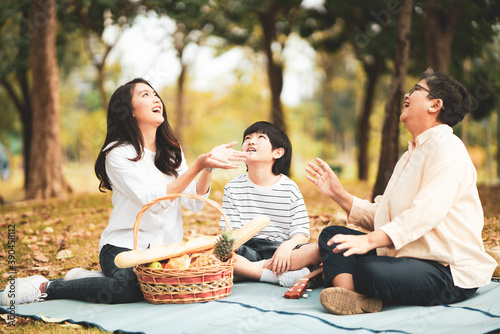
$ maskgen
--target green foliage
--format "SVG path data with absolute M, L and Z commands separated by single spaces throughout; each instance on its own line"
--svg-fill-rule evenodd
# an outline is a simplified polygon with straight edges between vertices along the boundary
M 497 35 L 491 43 L 484 45 L 482 53 L 478 56 L 468 61 L 464 62 L 464 71 L 462 81 L 473 97 L 473 107 L 472 114 L 475 119 L 483 119 L 486 117 L 500 105 L 498 97 L 499 92 L 500 70 L 499 61 L 500 63 L 500 39 Z M 497 33 L 499 29 L 497 26 Z
M 28 14 L 30 2 L 25 0 L 22 1 L 8 0 L 0 2 L 0 59 L 3 59 L 0 63 L 0 79 L 5 81 L 10 74 L 18 72 L 27 71 L 29 67 L 29 31 L 27 30 L 29 26 Z
M 15 137 L 21 137 L 22 127 L 17 112 L 14 107 L 6 93 L 5 90 L 0 89 L 0 101 L 2 101 L 2 109 L 0 113 L 0 141 L 8 147 L 10 146 L 10 141 Z
M 472 1 L 465 1 L 457 27 L 453 34 L 450 68 L 449 71 L 451 75 L 459 79 L 464 78 L 464 60 L 468 58 L 474 58 L 480 56 L 483 52 L 484 45 L 492 41 L 492 39 L 496 34 L 494 24 L 498 21 L 498 17 L 500 2 L 496 0 L 492 1 L 484 0 L 474 0 Z M 419 76 L 429 65 L 427 61 L 425 40 L 423 35 L 424 27 L 424 13 L 422 7 L 422 1 L 415 1 L 415 13 L 412 20 L 412 32 L 411 47 L 409 72 L 415 76 Z M 441 25 L 444 26 L 450 18 L 450 13 L 455 6 L 455 1 L 451 0 L 440 0 L 432 2 L 432 8 L 436 11 L 438 16 L 442 19 Z M 436 38 L 433 34 L 430 38 Z

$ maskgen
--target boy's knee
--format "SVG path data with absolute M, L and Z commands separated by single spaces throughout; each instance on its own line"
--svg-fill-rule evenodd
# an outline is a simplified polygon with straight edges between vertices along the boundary
M 319 264 L 321 261 L 321 256 L 319 250 L 319 245 L 316 243 L 312 244 L 311 243 L 311 247 L 309 247 L 308 252 L 309 250 L 309 255 L 313 260 L 316 263 L 314 264 Z
M 307 266 L 318 265 L 321 261 L 321 257 L 319 249 L 319 245 L 316 243 L 310 243 L 305 245 L 300 248 L 301 253 L 304 258 L 308 259 Z

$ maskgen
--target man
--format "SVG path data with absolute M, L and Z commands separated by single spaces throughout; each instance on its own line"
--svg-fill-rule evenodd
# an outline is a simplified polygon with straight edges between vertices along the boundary
M 477 174 L 465 147 L 459 138 L 453 134 L 452 127 L 462 120 L 471 107 L 470 95 L 462 85 L 447 74 L 426 70 L 420 81 L 406 95 L 400 119 L 412 136 L 408 149 L 399 160 L 383 195 L 376 197 L 374 203 L 357 198 L 345 191 L 333 171 L 320 159 L 315 160 L 320 164 L 308 163 L 308 177 L 322 192 L 340 205 L 349 214 L 348 222 L 362 227 L 370 232 L 364 233 L 341 226 L 330 226 L 323 230 L 318 241 L 324 267 L 326 288 L 320 293 L 320 299 L 324 307 L 334 314 L 355 314 L 380 311 L 382 304 L 427 305 L 456 303 L 470 297 L 478 288 L 489 283 L 496 262 L 484 252 L 481 235 L 484 222 L 483 212 L 476 185 Z

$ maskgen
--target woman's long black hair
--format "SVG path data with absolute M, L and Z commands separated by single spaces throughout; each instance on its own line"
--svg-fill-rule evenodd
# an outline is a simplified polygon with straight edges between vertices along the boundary
M 100 181 L 99 190 L 104 193 L 107 190 L 112 190 L 111 183 L 105 169 L 105 161 L 107 153 L 114 148 L 122 145 L 131 144 L 135 149 L 137 156 L 131 161 L 138 161 L 143 157 L 144 146 L 142 134 L 135 119 L 132 114 L 133 110 L 132 97 L 136 83 L 143 83 L 149 86 L 154 90 L 148 81 L 141 78 L 137 78 L 119 87 L 113 94 L 109 102 L 107 117 L 107 132 L 105 140 L 95 164 L 95 172 L 97 177 Z M 156 134 L 156 146 L 155 165 L 159 170 L 168 175 L 178 176 L 176 169 L 180 166 L 182 158 L 180 145 L 173 132 L 168 122 L 165 107 L 161 99 L 164 121 L 157 129 Z

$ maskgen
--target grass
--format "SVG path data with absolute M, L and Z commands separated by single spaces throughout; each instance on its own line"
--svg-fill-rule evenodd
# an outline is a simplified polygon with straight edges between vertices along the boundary
M 22 277 L 39 274 L 51 279 L 62 278 L 67 271 L 75 267 L 83 267 L 89 269 L 99 269 L 98 258 L 98 248 L 100 235 L 106 226 L 111 209 L 111 193 L 74 193 L 63 199 L 52 199 L 41 201 L 14 201 L 0 206 L 0 236 L 5 245 L 0 251 L 0 284 L 3 289 L 9 280 L 8 247 L 9 234 L 15 236 L 15 253 L 16 275 Z M 323 228 L 330 224 L 341 224 L 346 215 L 330 200 L 321 195 L 308 181 L 299 184 L 305 199 L 311 222 L 311 236 L 314 241 Z M 483 231 L 483 240 L 486 248 L 500 244 L 500 186 L 481 186 L 479 190 L 485 213 L 485 227 Z M 186 239 L 200 234 L 216 234 L 218 229 L 218 213 L 210 208 L 206 208 L 201 212 L 195 214 L 184 212 L 184 232 Z M 45 332 L 50 333 L 103 333 L 99 328 L 79 326 L 75 329 L 73 324 L 64 324 L 68 327 L 29 318 L 18 318 L 15 329 L 17 333 Z M 371 185 L 358 182 L 354 183 L 344 182 L 346 189 L 360 197 L 369 198 Z M 222 196 L 222 183 L 215 182 L 210 197 L 220 203 Z M 11 330 L 3 321 L 0 326 L 0 332 L 7 332 Z M 69 257 L 61 257 L 61 250 L 70 251 Z M 8 228 L 15 225 L 15 230 Z

